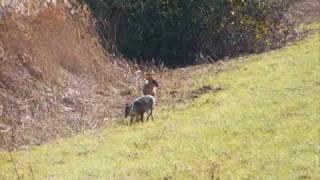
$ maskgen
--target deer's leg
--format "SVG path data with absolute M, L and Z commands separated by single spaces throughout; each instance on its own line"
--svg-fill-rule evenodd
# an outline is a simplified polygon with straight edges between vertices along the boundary
M 153 113 L 152 115 L 153 109 L 151 109 L 148 115 L 147 120 L 147 122 L 150 116 L 152 117 L 152 121 L 153 119 Z
M 132 115 L 130 118 L 130 127 L 132 125 L 133 117 Z
M 144 113 L 141 113 L 141 120 L 143 124 L 144 121 Z
M 153 107 L 151 110 L 151 114 L 152 122 L 154 120 L 153 117 Z

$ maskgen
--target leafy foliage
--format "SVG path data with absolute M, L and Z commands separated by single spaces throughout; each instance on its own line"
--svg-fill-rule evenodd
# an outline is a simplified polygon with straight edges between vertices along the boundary
M 233 56 L 247 52 L 260 52 L 269 48 L 278 47 L 284 43 L 290 31 L 290 26 L 285 20 L 286 11 L 290 5 L 295 0 L 286 0 L 282 1 L 278 0 L 243 0 L 239 1 L 231 0 L 149 0 L 137 1 L 131 0 L 127 1 L 119 0 L 96 0 L 94 1 L 82 0 L 90 6 L 95 16 L 103 19 L 110 23 L 102 34 L 104 38 L 112 42 L 122 54 L 130 58 L 135 58 L 149 60 L 153 58 L 161 60 L 170 65 L 174 65 L 190 63 L 194 62 L 197 54 L 204 54 L 211 59 L 215 59 L 227 56 Z

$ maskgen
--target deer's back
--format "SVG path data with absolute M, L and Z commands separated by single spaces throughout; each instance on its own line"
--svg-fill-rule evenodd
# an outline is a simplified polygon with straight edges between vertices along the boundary
M 133 103 L 133 112 L 140 113 L 146 112 L 147 111 L 153 108 L 154 102 L 155 101 L 153 97 L 149 95 L 144 95 L 146 96 L 142 96 L 136 99 Z

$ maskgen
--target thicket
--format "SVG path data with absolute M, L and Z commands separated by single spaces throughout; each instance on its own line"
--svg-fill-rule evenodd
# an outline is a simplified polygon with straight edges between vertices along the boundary
M 293 26 L 286 19 L 286 13 L 289 7 L 296 0 L 139 0 L 81 0 L 81 2 L 88 5 L 98 21 L 97 22 L 98 31 L 101 37 L 103 45 L 110 51 L 115 52 L 119 52 L 129 58 L 134 58 L 140 60 L 149 61 L 153 59 L 160 60 L 168 65 L 180 65 L 194 63 L 198 57 L 206 58 L 213 60 L 228 56 L 235 56 L 243 53 L 254 52 L 260 52 L 271 48 L 275 48 L 284 44 L 287 40 Z

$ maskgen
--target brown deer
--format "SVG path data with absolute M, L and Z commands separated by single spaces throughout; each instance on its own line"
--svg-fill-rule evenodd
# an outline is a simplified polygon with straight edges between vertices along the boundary
M 145 75 L 145 79 L 142 89 L 142 94 L 144 95 L 148 95 L 155 96 L 157 88 L 159 87 L 158 82 L 152 78 L 152 76 L 151 72 L 146 72 Z

